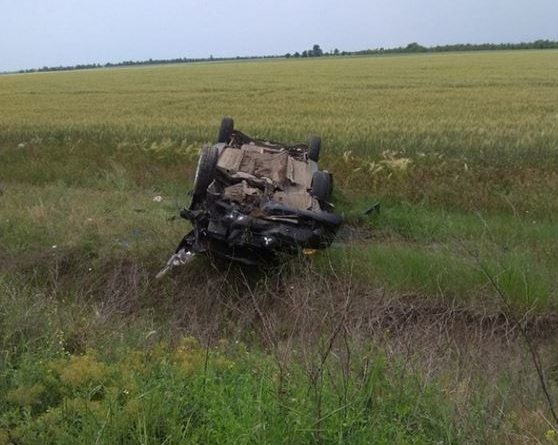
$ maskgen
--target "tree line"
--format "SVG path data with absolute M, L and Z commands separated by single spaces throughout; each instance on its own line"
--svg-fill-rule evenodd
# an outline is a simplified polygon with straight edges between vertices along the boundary
M 428 47 L 423 46 L 416 42 L 410 43 L 403 47 L 384 49 L 385 48 L 361 50 L 350 54 L 356 55 L 379 54 L 400 53 L 426 53 L 445 52 L 468 51 L 506 50 L 542 49 L 554 49 L 558 48 L 558 41 L 546 40 L 537 40 L 532 42 L 508 43 L 457 44 L 443 45 Z
M 395 54 L 408 53 L 427 53 L 469 51 L 506 50 L 543 49 L 558 49 L 558 41 L 546 40 L 537 40 L 532 42 L 510 43 L 455 44 L 426 47 L 416 42 L 412 42 L 405 46 L 392 48 L 379 48 L 354 51 L 341 51 L 336 48 L 329 51 L 323 51 L 319 44 L 315 44 L 312 48 L 282 55 L 246 56 L 226 57 L 190 58 L 186 57 L 169 59 L 152 59 L 137 61 L 130 60 L 117 63 L 108 63 L 102 64 L 96 63 L 67 66 L 45 66 L 41 68 L 19 70 L 18 73 L 23 73 L 76 70 L 147 65 L 173 64 L 197 62 L 243 60 L 279 58 L 298 58 L 367 55 Z

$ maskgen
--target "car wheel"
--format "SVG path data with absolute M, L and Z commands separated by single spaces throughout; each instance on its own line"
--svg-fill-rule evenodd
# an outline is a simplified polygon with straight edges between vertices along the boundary
M 308 159 L 318 162 L 320 154 L 321 144 L 321 138 L 318 136 L 312 136 L 309 141 Z
M 193 194 L 197 198 L 201 198 L 205 196 L 208 187 L 211 183 L 213 181 L 219 154 L 218 148 L 214 146 L 204 146 L 200 154 L 194 180 Z
M 316 171 L 313 175 L 311 189 L 312 195 L 316 198 L 321 202 L 327 202 L 330 200 L 332 191 L 332 181 L 331 174 L 326 171 Z
M 232 118 L 226 117 L 222 119 L 221 125 L 219 131 L 217 143 L 228 143 L 232 135 L 234 127 L 234 122 Z

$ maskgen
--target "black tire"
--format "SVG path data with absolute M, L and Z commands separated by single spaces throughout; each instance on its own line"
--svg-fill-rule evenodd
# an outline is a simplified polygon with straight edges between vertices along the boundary
M 332 178 L 330 173 L 326 171 L 316 171 L 313 175 L 312 179 L 312 183 L 311 190 L 313 196 L 321 202 L 325 203 L 329 201 L 331 197 L 333 184 L 332 183 Z
M 232 135 L 234 128 L 234 122 L 232 118 L 226 117 L 222 119 L 220 128 L 219 130 L 217 142 L 220 143 L 228 143 Z
M 320 154 L 321 146 L 321 138 L 318 136 L 312 136 L 309 141 L 308 159 L 318 162 Z
M 213 146 L 204 146 L 201 151 L 194 179 L 193 194 L 196 198 L 201 198 L 205 196 L 208 187 L 214 179 L 215 171 L 219 155 L 219 151 L 217 147 Z

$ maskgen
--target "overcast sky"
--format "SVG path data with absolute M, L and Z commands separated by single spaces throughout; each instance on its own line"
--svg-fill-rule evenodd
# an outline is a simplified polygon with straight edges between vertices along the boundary
M 159 58 L 281 54 L 307 49 L 317 42 L 325 50 L 336 48 L 344 50 L 399 46 L 415 41 L 425 45 L 476 42 L 515 42 L 542 39 L 558 40 L 558 0 L 273 0 L 0 0 L 0 71 L 37 67 Z

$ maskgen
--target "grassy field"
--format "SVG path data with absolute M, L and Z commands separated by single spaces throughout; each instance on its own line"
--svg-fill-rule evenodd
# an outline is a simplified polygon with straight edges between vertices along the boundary
M 197 64 L 0 76 L 0 443 L 255 443 L 558 443 L 557 435 L 528 356 L 510 317 L 519 317 L 542 354 L 550 391 L 557 396 L 556 313 L 558 301 L 558 166 L 558 51 L 548 50 Z M 220 118 L 233 115 L 238 128 L 249 134 L 289 142 L 302 141 L 315 132 L 323 138 L 322 166 L 335 174 L 335 205 L 348 222 L 336 245 L 310 259 L 297 259 L 265 275 L 232 267 L 220 273 L 205 258 L 159 283 L 152 278 L 188 227 L 177 215 L 186 202 L 200 145 L 215 138 Z M 365 218 L 362 211 L 380 200 L 381 214 Z

